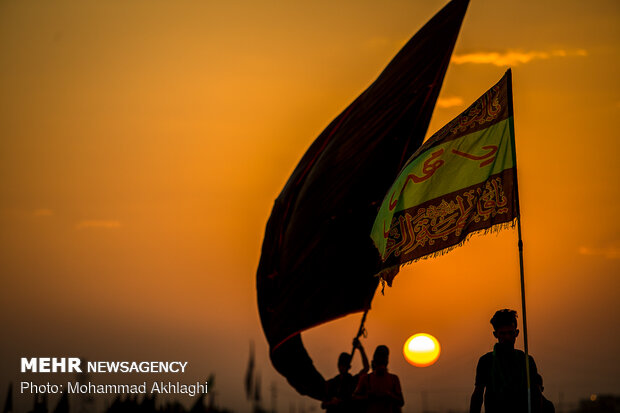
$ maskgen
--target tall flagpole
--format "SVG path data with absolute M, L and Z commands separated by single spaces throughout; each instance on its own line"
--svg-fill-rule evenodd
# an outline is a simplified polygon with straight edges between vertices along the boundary
M 518 245 L 519 254 L 520 272 L 521 303 L 522 307 L 523 331 L 524 343 L 526 380 L 527 382 L 527 393 L 528 413 L 532 413 L 531 387 L 530 370 L 528 342 L 526 305 L 525 292 L 524 262 L 523 257 L 523 246 L 519 197 L 517 172 L 515 134 L 514 131 L 514 115 L 512 93 L 512 76 L 511 69 L 508 69 L 509 81 L 509 101 L 512 118 L 510 125 L 512 137 L 512 146 L 514 170 L 514 186 L 517 215 Z
M 527 329 L 526 304 L 525 297 L 525 282 L 524 275 L 523 252 L 523 245 L 521 227 L 520 212 L 518 211 L 517 223 L 518 233 L 518 243 L 520 267 L 521 298 L 522 304 L 523 333 L 524 341 L 524 346 L 526 369 L 527 390 L 528 404 L 528 413 L 532 413 L 531 392 L 530 368 L 529 361 L 528 340 Z M 518 204 L 518 191 L 517 193 L 517 206 Z M 516 175 L 515 180 L 516 182 Z
M 365 328 L 364 326 L 367 315 L 370 308 L 370 306 L 368 306 L 364 312 L 361 321 L 360 326 L 356 335 L 355 339 L 359 339 L 360 336 L 364 335 Z M 353 348 L 351 352 L 351 357 L 352 359 L 356 349 L 354 345 Z

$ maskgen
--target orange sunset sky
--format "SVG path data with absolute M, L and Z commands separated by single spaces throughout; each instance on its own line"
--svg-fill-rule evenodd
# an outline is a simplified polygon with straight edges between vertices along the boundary
M 217 404 L 242 412 L 250 411 L 242 389 L 250 342 L 254 340 L 267 408 L 272 385 L 277 389 L 278 411 L 317 407 L 319 403 L 297 395 L 270 366 L 256 306 L 255 277 L 264 230 L 273 202 L 306 149 L 323 128 L 375 79 L 396 52 L 446 1 L 302 1 L 121 0 L 0 0 L 0 321 L 0 404 L 5 400 L 8 381 L 20 382 L 19 357 L 78 356 L 93 360 L 188 360 L 190 369 L 183 381 L 202 379 L 215 372 Z M 567 407 L 583 396 L 619 392 L 620 247 L 619 78 L 620 3 L 612 0 L 471 0 L 427 135 L 431 135 L 498 81 L 509 66 L 513 69 L 516 139 L 524 243 L 530 350 L 544 379 L 546 397 Z M 363 342 L 370 356 L 376 344 L 387 344 L 392 350 L 390 369 L 401 377 L 406 402 L 404 412 L 468 408 L 477 359 L 494 345 L 489 320 L 495 310 L 507 307 L 521 311 L 516 230 L 476 238 L 448 255 L 407 266 L 383 296 L 376 296 L 366 324 L 368 336 Z M 361 315 L 354 315 L 310 331 L 303 336 L 315 364 L 327 378 L 336 374 L 336 355 L 349 349 Z M 400 353 L 406 338 L 419 331 L 433 334 L 443 346 L 439 362 L 427 368 L 410 367 Z M 14 394 L 16 407 L 30 404 L 31 397 Z

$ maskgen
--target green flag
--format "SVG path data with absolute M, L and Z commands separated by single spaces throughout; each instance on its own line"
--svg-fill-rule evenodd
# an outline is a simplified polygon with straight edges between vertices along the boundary
M 409 159 L 384 199 L 372 229 L 371 236 L 382 258 L 384 276 L 390 273 L 389 269 L 427 256 L 441 253 L 462 244 L 471 233 L 513 224 L 518 212 L 515 183 L 516 172 L 511 81 L 511 73 L 509 69 L 504 77 L 466 110 L 431 137 Z M 385 280 L 391 283 L 391 278 L 387 275 Z

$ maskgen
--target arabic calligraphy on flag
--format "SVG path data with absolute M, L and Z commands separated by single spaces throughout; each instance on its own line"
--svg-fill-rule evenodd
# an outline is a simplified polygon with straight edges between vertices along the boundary
M 504 77 L 466 110 L 436 133 L 412 155 L 385 197 L 373 226 L 371 236 L 382 257 L 384 270 L 430 255 L 441 253 L 459 245 L 472 233 L 493 228 L 499 225 L 510 225 L 518 215 L 515 191 L 515 160 L 512 105 L 511 76 L 510 69 Z

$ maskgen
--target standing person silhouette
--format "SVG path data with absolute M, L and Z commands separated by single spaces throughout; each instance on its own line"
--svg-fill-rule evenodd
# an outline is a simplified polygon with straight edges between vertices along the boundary
M 372 363 L 372 373 L 365 375 L 360 378 L 359 383 L 353 395 L 354 400 L 360 401 L 360 408 L 359 412 L 372 413 L 400 413 L 404 402 L 399 379 L 397 375 L 389 373 L 387 370 L 389 359 L 389 350 L 387 346 L 383 345 L 378 345 L 374 353 Z
M 326 397 L 321 406 L 328 413 L 353 413 L 357 412 L 355 403 L 352 399 L 352 395 L 358 383 L 360 377 L 368 372 L 369 368 L 368 360 L 364 349 L 358 338 L 353 340 L 354 353 L 357 348 L 362 356 L 363 367 L 358 374 L 354 376 L 349 373 L 351 366 L 352 355 L 347 353 L 341 353 L 338 359 L 338 368 L 339 374 L 326 382 Z
M 504 309 L 496 312 L 490 321 L 494 329 L 493 334 L 497 341 L 492 352 L 487 353 L 479 359 L 476 371 L 475 385 L 470 404 L 470 413 L 480 413 L 484 398 L 485 413 L 527 413 L 527 384 L 525 360 L 525 352 L 514 348 L 515 342 L 519 332 L 517 328 L 517 314 L 515 310 Z M 540 412 L 541 402 L 540 384 L 542 380 L 538 374 L 536 365 L 533 358 L 529 355 L 529 365 L 532 406 L 532 412 Z

